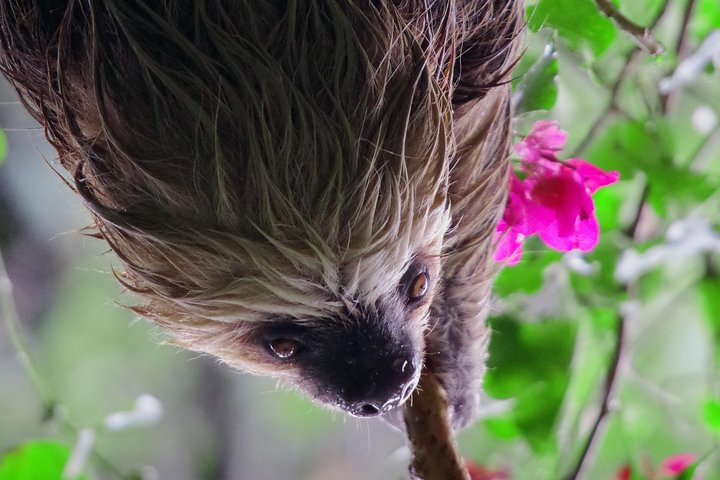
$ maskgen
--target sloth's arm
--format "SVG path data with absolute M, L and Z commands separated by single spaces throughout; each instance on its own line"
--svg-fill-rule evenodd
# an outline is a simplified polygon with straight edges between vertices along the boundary
M 432 307 L 433 321 L 428 338 L 428 365 L 437 375 L 447 394 L 451 419 L 456 428 L 467 425 L 475 418 L 487 352 L 490 331 L 486 325 L 492 280 L 498 268 L 493 260 L 496 222 L 504 209 L 508 171 L 508 160 L 511 140 L 510 73 L 517 59 L 519 38 L 523 23 L 523 3 L 519 0 L 497 0 L 486 2 L 467 0 L 462 4 L 465 12 L 475 12 L 465 19 L 466 29 L 455 70 L 457 77 L 453 93 L 455 153 L 451 166 L 448 196 L 452 213 L 453 225 L 444 242 L 443 259 L 443 280 Z
M 470 128 L 477 136 L 463 145 L 451 172 L 450 198 L 454 225 L 444 257 L 442 290 L 438 292 L 432 310 L 434 323 L 428 339 L 428 364 L 438 375 L 447 392 L 453 424 L 458 428 L 466 425 L 474 419 L 477 407 L 477 401 L 485 366 L 489 333 L 485 320 L 489 310 L 489 298 L 492 279 L 497 269 L 494 263 L 495 222 L 502 211 L 504 203 L 504 189 L 499 186 L 507 184 L 507 164 L 510 135 L 509 89 L 505 86 L 494 89 L 469 112 Z

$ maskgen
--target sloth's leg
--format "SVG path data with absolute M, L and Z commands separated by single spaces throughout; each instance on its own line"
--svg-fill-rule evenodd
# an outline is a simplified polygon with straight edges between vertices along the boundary
M 451 281 L 444 287 L 442 303 L 436 303 L 436 322 L 428 337 L 428 343 L 426 356 L 429 368 L 437 375 L 447 394 L 451 419 L 454 428 L 458 429 L 468 425 L 474 420 L 477 413 L 482 380 L 484 373 L 490 332 L 484 321 L 488 312 L 488 299 L 489 285 Z
M 457 154 L 451 170 L 449 196 L 454 224 L 446 239 L 443 254 L 443 282 L 433 302 L 426 358 L 429 368 L 437 374 L 447 393 L 453 424 L 457 428 L 467 425 L 475 418 L 489 341 L 489 331 L 485 321 L 488 314 L 492 281 L 498 268 L 494 261 L 495 233 L 496 223 L 505 205 L 505 189 L 501 187 L 507 184 L 509 148 L 511 137 L 511 112 L 509 102 L 510 91 L 507 85 L 500 85 L 492 90 L 456 121 L 455 129 L 458 140 Z

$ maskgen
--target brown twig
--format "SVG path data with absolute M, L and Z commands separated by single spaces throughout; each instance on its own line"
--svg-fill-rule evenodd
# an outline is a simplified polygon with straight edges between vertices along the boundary
M 447 401 L 445 393 L 434 374 L 425 371 L 422 376 L 418 387 L 404 410 L 404 419 L 407 431 L 407 437 L 411 444 L 412 460 L 410 466 L 410 476 L 415 480 L 470 480 L 469 475 L 458 453 L 447 411 Z
M 599 443 L 601 430 L 604 430 L 604 425 L 610 412 L 610 404 L 615 396 L 618 373 L 623 362 L 624 345 L 626 334 L 625 330 L 626 324 L 626 320 L 623 315 L 618 315 L 615 343 L 615 347 L 604 383 L 603 393 L 600 409 L 592 427 L 576 465 L 572 471 L 567 477 L 568 480 L 575 480 L 587 477 L 585 473 L 589 467 Z
M 621 86 L 629 76 L 642 51 L 641 47 L 637 46 L 628 53 L 624 66 L 617 77 L 611 88 L 611 93 L 607 105 L 595 121 L 586 135 L 573 152 L 571 157 L 576 157 L 581 155 L 595 138 L 608 119 L 617 109 L 617 101 Z M 650 23 L 648 27 L 650 31 L 654 30 L 657 25 L 664 16 L 670 4 L 670 0 L 665 0 L 658 13 Z
M 581 155 L 598 134 L 611 114 L 615 113 L 620 88 L 627 78 L 639 56 L 641 49 L 635 48 L 629 54 L 625 63 L 617 78 L 611 88 L 610 97 L 606 106 L 593 124 L 588 132 L 573 152 L 571 156 L 576 157 Z
M 687 33 L 689 26 L 696 4 L 696 0 L 688 0 L 683 16 L 682 26 L 678 36 L 676 47 L 676 51 L 679 59 L 680 58 L 684 57 L 686 53 L 687 41 Z
M 653 36 L 650 28 L 643 27 L 633 22 L 622 14 L 610 0 L 596 0 L 596 4 L 602 13 L 611 19 L 624 31 L 631 35 L 638 46 L 653 55 L 658 55 L 664 52 L 663 46 L 656 41 Z
M 615 346 L 603 385 L 602 395 L 600 408 L 592 426 L 576 464 L 572 471 L 565 479 L 570 480 L 575 480 L 586 478 L 585 474 L 598 447 L 606 423 L 611 410 L 610 406 L 616 395 L 619 373 L 624 363 L 624 358 L 626 338 L 626 330 L 627 322 L 624 314 L 619 313 L 617 317 L 615 336 Z M 625 233 L 630 240 L 635 239 L 649 191 L 649 187 L 646 183 L 642 192 L 632 221 Z M 624 286 L 623 291 L 628 294 L 631 290 L 630 286 Z
M 688 0 L 684 11 L 682 23 L 676 44 L 675 51 L 676 51 L 677 65 L 686 56 L 687 42 L 687 33 L 692 15 L 696 4 L 696 0 Z M 667 112 L 672 102 L 673 96 L 673 92 L 669 92 L 661 96 L 661 106 L 662 112 Z

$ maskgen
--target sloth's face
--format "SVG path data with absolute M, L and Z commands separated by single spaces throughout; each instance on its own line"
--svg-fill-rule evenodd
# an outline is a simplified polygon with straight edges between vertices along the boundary
M 274 370 L 286 372 L 283 377 L 316 400 L 359 417 L 369 417 L 383 414 L 402 404 L 411 395 L 419 380 L 424 353 L 424 332 L 438 268 L 431 262 L 414 260 L 396 287 L 373 305 L 366 305 L 361 298 L 340 314 L 305 322 L 291 319 L 277 319 L 254 330 L 254 344 L 262 350 L 263 361 Z

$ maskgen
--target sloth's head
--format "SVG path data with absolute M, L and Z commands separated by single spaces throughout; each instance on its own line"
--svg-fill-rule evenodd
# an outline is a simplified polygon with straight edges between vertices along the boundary
M 451 223 L 447 194 L 448 170 L 454 154 L 453 91 L 470 103 L 475 83 L 491 85 L 495 80 L 483 76 L 511 36 L 487 30 L 488 40 L 460 63 L 460 42 L 453 36 L 465 27 L 451 23 L 441 1 L 432 12 L 386 2 L 291 2 L 266 1 L 213 3 L 178 0 L 155 2 L 108 0 L 104 2 L 68 2 L 67 11 L 18 5 L 0 14 L 0 67 L 13 83 L 31 112 L 43 123 L 74 188 L 92 212 L 98 233 L 118 255 L 124 268 L 118 280 L 145 300 L 134 310 L 165 328 L 177 344 L 214 355 L 237 369 L 278 377 L 323 403 L 362 417 L 383 413 L 403 402 L 416 385 L 424 356 L 424 340 L 433 296 L 440 288 L 441 258 Z M 490 237 L 500 194 L 483 219 Z M 476 17 L 482 19 L 492 2 L 481 2 Z M 453 80 L 467 68 L 475 69 L 471 79 Z M 483 27 L 469 15 L 469 29 Z
M 413 258 L 399 280 L 385 286 L 386 291 L 376 300 L 369 304 L 360 296 L 355 300 L 317 318 L 303 319 L 277 317 L 254 328 L 246 345 L 254 350 L 255 368 L 261 363 L 275 375 L 281 372 L 292 382 L 317 400 L 340 408 L 356 416 L 373 416 L 384 413 L 405 401 L 417 385 L 423 361 L 423 336 L 427 324 L 426 317 L 432 294 L 432 275 L 437 275 L 437 266 L 421 258 Z
M 179 345 L 211 354 L 237 369 L 278 378 L 324 404 L 363 418 L 382 414 L 403 403 L 417 386 L 425 355 L 424 337 L 431 325 L 429 320 L 432 301 L 439 287 L 443 233 L 447 231 L 449 218 L 444 208 L 435 209 L 435 219 L 426 213 L 419 219 L 408 212 L 408 230 L 394 228 L 386 237 L 379 232 L 381 249 L 354 239 L 350 227 L 342 237 L 351 248 L 313 236 L 313 241 L 283 243 L 277 238 L 251 241 L 242 237 L 194 238 L 195 244 L 173 241 L 172 245 L 155 245 L 163 257 L 152 259 L 147 255 L 149 245 L 138 252 L 131 240 L 115 238 L 110 242 L 125 255 L 125 263 L 131 266 L 121 278 L 132 289 L 139 291 L 150 301 L 136 310 L 169 330 Z M 141 264 L 144 269 L 151 265 L 151 275 L 136 270 Z M 127 257 L 128 252 L 143 258 Z

